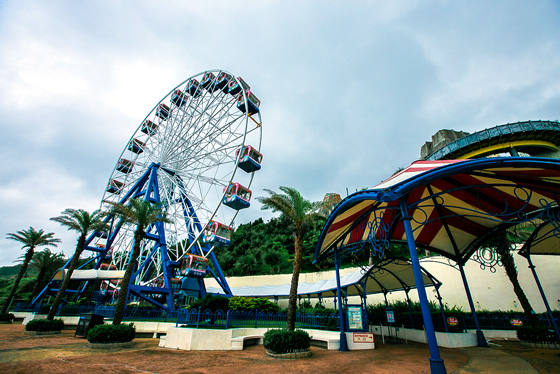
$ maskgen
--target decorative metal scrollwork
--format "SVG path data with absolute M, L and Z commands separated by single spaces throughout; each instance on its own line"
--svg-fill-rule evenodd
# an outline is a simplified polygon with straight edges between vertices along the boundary
M 484 270 L 487 268 L 493 273 L 495 273 L 498 266 L 502 266 L 497 253 L 493 248 L 484 248 L 480 247 L 472 256 L 471 259 L 479 264 L 481 269 Z
M 368 223 L 368 234 L 367 241 L 372 245 L 371 252 L 371 257 L 373 258 L 378 257 L 379 259 L 383 259 L 385 249 L 388 249 L 390 244 L 388 236 L 389 236 L 389 226 L 385 223 L 384 218 L 384 211 L 380 211 L 379 217 L 376 212 L 372 213 L 374 218 Z

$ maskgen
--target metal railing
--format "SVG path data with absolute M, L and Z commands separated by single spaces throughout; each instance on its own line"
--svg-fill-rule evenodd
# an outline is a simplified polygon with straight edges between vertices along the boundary
M 218 310 L 214 312 L 210 310 L 190 309 L 167 310 L 156 308 L 129 307 L 124 310 L 123 320 L 130 321 L 140 320 L 147 321 L 175 322 L 177 326 L 181 325 L 198 328 L 216 328 L 225 329 L 237 327 L 253 327 L 276 328 L 285 327 L 287 319 L 287 313 L 281 313 L 250 311 L 226 311 Z M 340 322 L 339 313 L 317 314 L 296 313 L 296 327 L 327 330 L 339 330 Z M 60 306 L 57 316 L 77 316 L 87 313 L 94 313 L 108 319 L 113 319 L 115 312 L 116 306 L 93 305 L 73 306 Z M 40 311 L 38 305 L 30 309 L 26 303 L 16 304 L 14 311 L 30 311 L 36 313 Z

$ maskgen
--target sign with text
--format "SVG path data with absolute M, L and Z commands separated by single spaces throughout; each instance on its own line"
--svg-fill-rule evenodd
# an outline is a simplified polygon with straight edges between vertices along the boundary
M 457 318 L 453 317 L 449 317 L 448 319 L 447 317 L 447 324 L 451 326 L 457 326 L 459 322 Z
M 387 320 L 388 323 L 395 323 L 395 317 L 394 312 L 391 308 L 387 308 L 386 310 Z
M 523 321 L 519 319 L 511 319 L 510 322 L 511 325 L 516 326 L 521 326 L 523 325 Z
M 347 309 L 348 325 L 348 329 L 351 330 L 363 330 L 363 325 L 362 310 L 361 306 L 355 305 L 348 305 Z
M 372 333 L 353 333 L 353 342 L 356 343 L 374 343 L 374 334 Z

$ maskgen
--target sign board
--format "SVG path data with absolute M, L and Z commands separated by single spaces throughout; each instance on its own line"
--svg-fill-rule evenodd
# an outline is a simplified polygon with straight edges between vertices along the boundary
M 387 320 L 388 323 L 395 323 L 395 317 L 394 312 L 391 308 L 387 308 L 386 310 Z
M 356 343 L 374 343 L 374 334 L 372 333 L 353 333 L 353 342 Z
M 510 322 L 511 325 L 516 326 L 521 326 L 523 325 L 523 321 L 518 319 L 511 319 Z
M 349 305 L 347 306 L 348 328 L 350 330 L 362 330 L 364 329 L 363 325 L 362 310 L 361 306 L 357 305 Z
M 447 324 L 451 326 L 457 326 L 459 322 L 457 318 L 453 317 L 448 317 L 447 320 Z

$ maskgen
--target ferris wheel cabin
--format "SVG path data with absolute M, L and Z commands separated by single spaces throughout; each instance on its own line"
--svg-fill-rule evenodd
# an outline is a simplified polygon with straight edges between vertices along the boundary
M 202 91 L 200 87 L 200 84 L 196 79 L 192 78 L 194 79 L 190 79 L 187 85 L 186 90 L 193 98 L 195 98 L 199 97 L 202 93 Z
M 108 184 L 107 191 L 107 192 L 112 193 L 116 193 L 120 190 L 121 190 L 124 185 L 125 184 L 117 180 L 111 179 Z
M 227 94 L 229 90 L 229 84 L 233 77 L 229 74 L 224 72 L 220 72 L 217 77 L 216 82 L 216 87 L 217 89 L 221 89 L 223 92 Z
M 233 232 L 233 228 L 218 222 L 212 221 L 208 224 L 205 230 L 202 238 L 202 242 L 216 247 L 220 247 L 229 245 L 231 241 L 231 237 Z
M 160 103 L 157 110 L 156 111 L 156 115 L 161 119 L 166 121 L 169 116 L 170 112 L 170 108 L 166 104 Z
M 156 124 L 149 120 L 147 120 L 142 123 L 141 130 L 144 133 L 150 136 L 154 135 L 157 131 L 158 127 Z
M 250 201 L 252 193 L 248 188 L 244 187 L 238 183 L 231 183 L 225 190 L 225 195 L 223 199 L 223 203 L 228 206 L 236 210 L 239 210 L 247 208 L 250 206 Z
M 209 260 L 205 257 L 199 256 L 193 254 L 189 254 L 185 256 L 184 263 L 185 266 L 183 270 L 182 268 L 181 275 L 192 277 L 204 277 L 206 273 L 206 268 L 207 270 Z
M 171 100 L 177 107 L 180 107 L 186 104 L 188 98 L 187 97 L 183 92 L 177 89 L 176 89 L 173 94 Z
M 207 91 L 212 93 L 218 89 L 216 80 L 216 76 L 212 73 L 211 72 L 207 72 L 203 77 L 201 82 L 201 86 L 207 90 Z
M 239 94 L 237 100 L 237 108 L 244 113 L 247 111 L 249 115 L 251 115 L 259 112 L 260 101 L 250 90 L 246 90 L 246 96 L 242 94 Z M 247 98 L 247 102 L 245 99 L 245 96 Z
M 253 146 L 247 145 L 249 146 L 244 146 L 236 150 L 236 157 L 237 155 L 239 160 L 237 165 L 243 170 L 248 173 L 260 170 L 262 161 L 262 154 L 252 147 Z
M 238 77 L 238 80 L 232 78 L 229 83 L 228 86 L 229 86 L 228 93 L 232 95 L 236 95 L 242 91 L 246 91 L 250 90 L 250 86 L 240 77 Z
M 135 164 L 131 161 L 123 158 L 121 158 L 118 163 L 115 169 L 123 173 L 127 174 L 131 172 L 134 165 Z
M 143 152 L 143 148 L 145 147 L 145 143 L 137 139 L 133 139 L 129 144 L 127 149 L 134 153 L 139 154 Z

